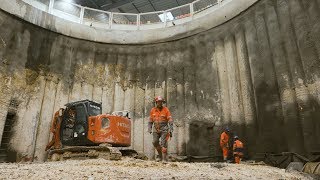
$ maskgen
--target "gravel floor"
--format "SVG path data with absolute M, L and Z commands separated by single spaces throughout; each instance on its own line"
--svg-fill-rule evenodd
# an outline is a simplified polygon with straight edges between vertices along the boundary
M 71 160 L 56 162 L 32 163 L 0 163 L 0 179 L 88 179 L 92 180 L 97 179 L 175 179 L 243 179 L 290 179 L 294 180 L 303 179 L 314 179 L 306 174 L 298 172 L 285 172 L 285 170 L 263 165 L 234 164 L 220 163 L 188 163 L 174 162 L 164 163 L 151 161 L 147 161 L 130 158 L 124 158 L 119 161 L 112 161 L 101 159 L 75 160 Z

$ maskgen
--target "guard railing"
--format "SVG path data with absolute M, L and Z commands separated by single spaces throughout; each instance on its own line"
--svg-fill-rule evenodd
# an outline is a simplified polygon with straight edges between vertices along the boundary
M 209 12 L 221 7 L 230 0 L 197 0 L 187 4 L 163 11 L 158 11 L 138 14 L 128 13 L 110 12 L 86 7 L 63 0 L 21 0 L 41 10 L 61 18 L 78 23 L 93 27 L 108 29 L 133 30 L 153 29 L 173 26 L 185 23 L 191 21 L 191 20 L 205 15 Z

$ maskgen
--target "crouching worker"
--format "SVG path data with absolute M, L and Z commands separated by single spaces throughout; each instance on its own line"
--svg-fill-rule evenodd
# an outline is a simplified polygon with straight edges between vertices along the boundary
M 240 141 L 238 136 L 234 136 L 233 152 L 234 159 L 236 164 L 239 164 L 243 156 L 243 143 Z
M 150 112 L 150 120 L 148 124 L 148 132 L 153 135 L 153 145 L 156 150 L 157 150 L 159 157 L 155 160 L 160 161 L 168 161 L 167 152 L 168 141 L 171 136 L 172 138 L 173 126 L 173 121 L 171 115 L 171 114 L 168 108 L 163 106 L 163 103 L 165 103 L 165 101 L 161 96 L 157 96 L 155 99 L 156 107 L 153 107 Z M 159 144 L 159 140 L 160 138 L 160 142 Z

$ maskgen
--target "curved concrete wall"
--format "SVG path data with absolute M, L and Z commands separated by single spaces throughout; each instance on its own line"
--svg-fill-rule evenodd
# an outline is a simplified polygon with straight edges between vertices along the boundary
M 256 2 L 258 0 L 246 0 L 239 4 L 236 0 L 224 0 L 221 7 L 209 9 L 193 16 L 193 20 L 182 24 L 165 28 L 161 28 L 148 30 L 136 30 L 102 29 L 91 27 L 65 20 L 42 11 L 20 0 L 3 0 L 4 2 L 0 4 L 0 9 L 10 13 L 34 24 L 58 33 L 77 38 L 93 41 L 106 43 L 121 44 L 146 44 L 162 42 L 184 38 L 198 33 L 219 25 L 233 18 Z
M 0 10 L 0 88 L 0 133 L 9 110 L 16 114 L 13 137 L 10 142 L 10 147 L 17 152 L 19 159 L 45 159 L 46 154 L 44 148 L 49 139 L 49 127 L 53 112 L 68 102 L 87 98 L 102 102 L 104 112 L 126 109 L 133 111 L 133 133 L 132 146 L 137 150 L 145 153 L 150 157 L 155 154 L 152 148 L 151 137 L 146 131 L 149 112 L 154 95 L 163 95 L 167 100 L 167 104 L 171 110 L 175 121 L 175 132 L 169 144 L 169 152 L 173 154 L 186 155 L 221 155 L 218 141 L 222 128 L 227 124 L 244 141 L 248 153 L 252 158 L 257 153 L 290 151 L 306 154 L 320 149 L 320 105 L 320 58 L 320 44 L 319 1 L 315 0 L 302 1 L 298 0 L 261 0 L 245 12 L 223 25 L 187 38 L 165 43 L 142 45 L 121 45 L 103 44 L 67 37 L 25 22 Z

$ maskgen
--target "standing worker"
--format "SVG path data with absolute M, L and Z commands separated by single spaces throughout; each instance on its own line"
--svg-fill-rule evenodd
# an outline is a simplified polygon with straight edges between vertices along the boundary
M 234 159 L 236 164 L 239 164 L 243 156 L 243 143 L 240 141 L 238 136 L 234 136 L 233 152 Z
M 153 135 L 153 145 L 157 151 L 159 155 L 159 158 L 157 158 L 157 161 L 166 161 L 168 160 L 167 153 L 167 147 L 169 138 L 172 137 L 173 127 L 173 121 L 171 115 L 171 114 L 168 108 L 163 106 L 163 103 L 165 103 L 165 101 L 161 96 L 157 96 L 155 99 L 156 107 L 153 107 L 150 112 L 150 120 L 148 124 L 148 132 Z M 159 142 L 159 138 L 160 140 L 160 145 Z
M 220 146 L 222 150 L 223 154 L 223 159 L 226 163 L 227 159 L 229 150 L 229 137 L 230 131 L 228 127 L 227 126 L 220 136 Z

